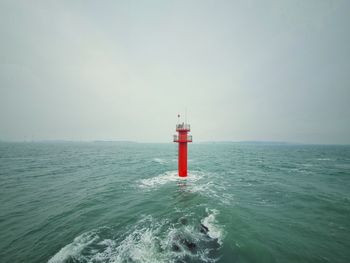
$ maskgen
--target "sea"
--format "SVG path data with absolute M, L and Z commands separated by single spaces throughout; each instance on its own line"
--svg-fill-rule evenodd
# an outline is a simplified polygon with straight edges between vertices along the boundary
M 189 145 L 188 160 L 189 175 L 185 179 L 177 177 L 177 144 L 167 143 L 94 142 L 0 142 L 0 262 L 47 262 L 51 263 L 70 262 L 127 262 L 143 263 L 172 262 L 176 263 L 189 262 L 319 262 L 350 263 L 350 146 L 332 145 L 311 145 L 263 143 L 193 143 Z

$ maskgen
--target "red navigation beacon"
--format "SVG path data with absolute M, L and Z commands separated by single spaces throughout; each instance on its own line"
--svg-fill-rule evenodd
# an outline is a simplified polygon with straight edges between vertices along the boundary
M 186 123 L 181 123 L 183 124 L 177 124 L 176 126 L 176 130 L 178 133 L 178 135 L 174 135 L 174 139 L 173 141 L 179 144 L 178 151 L 178 175 L 181 177 L 187 177 L 187 144 L 188 142 L 192 142 L 192 135 L 187 135 L 190 130 L 190 125 Z

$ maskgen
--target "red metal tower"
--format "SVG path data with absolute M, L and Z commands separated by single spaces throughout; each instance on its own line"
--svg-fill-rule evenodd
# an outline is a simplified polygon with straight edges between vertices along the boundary
M 186 177 L 187 175 L 187 144 L 188 142 L 192 142 L 192 135 L 187 135 L 190 130 L 190 125 L 186 123 L 181 123 L 183 124 L 177 124 L 176 126 L 176 130 L 178 133 L 178 135 L 174 135 L 174 139 L 173 141 L 178 143 L 179 144 L 178 151 L 178 175 L 181 177 Z

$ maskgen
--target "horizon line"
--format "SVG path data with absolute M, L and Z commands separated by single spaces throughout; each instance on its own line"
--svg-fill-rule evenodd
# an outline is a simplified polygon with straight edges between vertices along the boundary
M 164 142 L 160 141 L 147 141 L 125 140 L 88 140 L 66 139 L 49 139 L 27 140 L 4 140 L 0 139 L 0 143 L 58 143 L 70 142 L 75 143 L 142 143 L 167 144 L 174 143 L 171 141 Z M 193 143 L 208 143 L 212 144 L 219 143 L 225 143 L 248 144 L 259 144 L 292 145 L 345 145 L 350 145 L 350 143 L 314 143 L 300 142 L 282 141 L 260 140 L 242 140 L 238 141 L 232 140 L 215 140 L 217 141 L 209 140 L 203 140 L 201 141 L 196 141 Z

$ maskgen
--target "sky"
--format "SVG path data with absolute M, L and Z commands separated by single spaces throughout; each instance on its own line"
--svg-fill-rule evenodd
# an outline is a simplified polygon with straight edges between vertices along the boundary
M 142 142 L 171 142 L 178 114 L 190 123 L 194 142 L 209 141 L 280 141 L 301 143 L 350 144 L 350 1 L 305 0 L 273 1 L 248 0 L 236 1 L 163 1 L 34 1 L 0 0 L 0 140 L 9 141 L 54 140 L 128 140 Z

